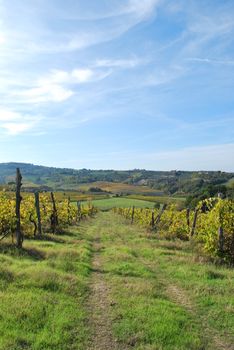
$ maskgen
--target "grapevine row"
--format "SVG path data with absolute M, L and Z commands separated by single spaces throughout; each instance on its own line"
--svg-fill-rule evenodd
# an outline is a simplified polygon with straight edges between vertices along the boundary
M 77 206 L 71 204 L 69 198 L 62 201 L 57 201 L 53 193 L 35 193 L 35 196 L 28 194 L 22 198 L 20 195 L 20 217 L 17 219 L 16 210 L 17 200 L 8 197 L 6 193 L 0 191 L 0 240 L 9 234 L 11 234 L 14 239 L 15 232 L 17 236 L 17 220 L 20 221 L 20 230 L 22 234 L 22 237 L 39 236 L 45 232 L 50 232 L 55 233 L 60 231 L 70 225 L 74 225 L 83 219 L 93 215 L 96 210 L 92 205 L 85 207 L 81 206 L 79 202 L 77 202 Z
M 117 213 L 134 222 L 143 225 L 152 229 L 159 237 L 162 236 L 168 239 L 173 239 L 178 238 L 182 240 L 188 240 L 192 237 L 201 244 L 204 250 L 213 256 L 220 256 L 229 261 L 234 262 L 234 201 L 228 199 L 213 198 L 201 201 L 193 212 L 188 209 L 177 210 L 175 206 L 171 205 L 165 208 L 165 206 L 161 209 L 155 209 L 121 208 L 112 209 Z

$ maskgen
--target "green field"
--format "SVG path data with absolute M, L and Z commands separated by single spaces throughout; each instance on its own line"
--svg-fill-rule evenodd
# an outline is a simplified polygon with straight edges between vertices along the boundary
M 87 220 L 60 235 L 47 235 L 41 240 L 25 240 L 23 250 L 14 249 L 10 240 L 0 242 L 0 350 L 116 350 L 134 349 L 139 350 L 233 350 L 234 318 L 234 303 L 233 288 L 234 270 L 223 266 L 216 266 L 206 261 L 205 257 L 195 252 L 189 242 L 158 240 L 156 232 L 152 233 L 111 212 L 105 213 L 99 212 L 95 218 Z
M 140 199 L 124 198 L 112 197 L 114 198 L 106 199 L 94 200 L 90 202 L 98 209 L 105 210 L 110 209 L 116 207 L 121 207 L 126 208 L 134 206 L 138 208 L 152 208 L 154 207 L 154 203 L 152 202 L 141 200 Z M 89 203 L 87 202 L 83 202 L 81 203 L 85 205 Z
M 227 187 L 233 188 L 234 186 L 234 177 L 232 178 L 226 183 Z

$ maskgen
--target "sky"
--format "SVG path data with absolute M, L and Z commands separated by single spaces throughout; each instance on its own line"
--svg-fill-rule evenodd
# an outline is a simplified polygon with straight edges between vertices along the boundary
M 57 167 L 99 169 L 124 169 L 143 168 L 155 170 L 211 170 L 234 171 L 234 0 L 35 0 L 0 0 L 0 162 L 16 161 Z

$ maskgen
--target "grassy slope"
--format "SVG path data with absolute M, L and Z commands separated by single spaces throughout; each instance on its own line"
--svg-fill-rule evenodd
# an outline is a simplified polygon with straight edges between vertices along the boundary
M 94 200 L 91 202 L 96 208 L 103 209 L 110 209 L 114 207 L 121 207 L 126 208 L 134 206 L 140 208 L 146 208 L 144 207 L 152 208 L 154 207 L 154 203 L 152 202 L 136 199 L 127 198 L 123 198 L 113 197 L 115 198 L 106 199 Z M 82 202 L 83 205 L 87 204 L 86 202 Z
M 186 197 L 181 197 L 163 196 L 153 196 L 135 195 L 128 195 L 127 198 L 142 200 L 148 201 L 161 204 L 175 204 L 178 208 L 182 208 L 184 207 L 184 203 L 186 199 Z
M 227 187 L 233 187 L 234 185 L 234 177 L 232 178 L 226 183 Z
M 231 334 L 234 334 L 234 312 L 233 283 L 234 271 L 223 267 L 218 267 L 200 262 L 190 250 L 188 243 L 160 241 L 156 240 L 142 228 L 131 224 L 120 217 L 111 213 L 99 213 L 96 219 L 88 221 L 64 235 L 54 237 L 46 241 L 25 241 L 24 249 L 20 254 L 13 248 L 0 242 L 0 350 L 14 350 L 27 349 L 40 350 L 53 349 L 59 350 L 74 349 L 79 350 L 90 349 L 87 344 L 92 330 L 87 322 L 88 311 L 86 306 L 90 280 L 93 245 L 98 240 L 102 248 L 100 252 L 101 270 L 110 291 L 113 329 L 116 338 L 138 350 L 178 350 L 225 349 L 231 341 Z
M 91 245 L 85 236 L 71 231 L 66 234 L 56 237 L 52 237 L 46 241 L 25 241 L 23 251 L 19 254 L 17 250 L 10 245 L 1 242 L 0 249 L 0 350 L 32 349 L 39 350 L 54 349 L 58 350 L 75 349 L 83 350 L 87 339 L 88 331 L 85 325 L 84 299 L 87 292 L 88 277 L 90 270 Z
M 139 350 L 151 350 L 214 349 L 227 348 L 226 344 L 232 343 L 231 336 L 234 332 L 234 322 L 233 313 L 234 309 L 233 286 L 234 271 L 223 267 L 217 267 L 197 261 L 195 256 L 190 250 L 187 243 L 177 242 L 158 241 L 147 235 L 144 229 L 131 225 L 120 217 L 115 217 L 110 213 L 99 215 L 96 224 L 102 247 L 101 259 L 106 280 L 110 286 L 113 303 L 113 315 L 115 335 L 121 340 Z

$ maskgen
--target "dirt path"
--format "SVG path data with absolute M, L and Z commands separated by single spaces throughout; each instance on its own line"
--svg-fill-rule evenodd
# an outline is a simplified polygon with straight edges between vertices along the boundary
M 89 300 L 88 305 L 90 316 L 90 326 L 93 331 L 91 343 L 88 350 L 127 350 L 127 348 L 117 342 L 113 335 L 112 330 L 112 324 L 110 311 L 112 303 L 109 294 L 109 289 L 104 278 L 101 261 L 100 255 L 100 251 L 102 248 L 101 243 L 97 242 L 93 245 L 94 254 L 93 257 L 93 264 L 92 266 L 93 270 L 90 287 L 91 291 Z

